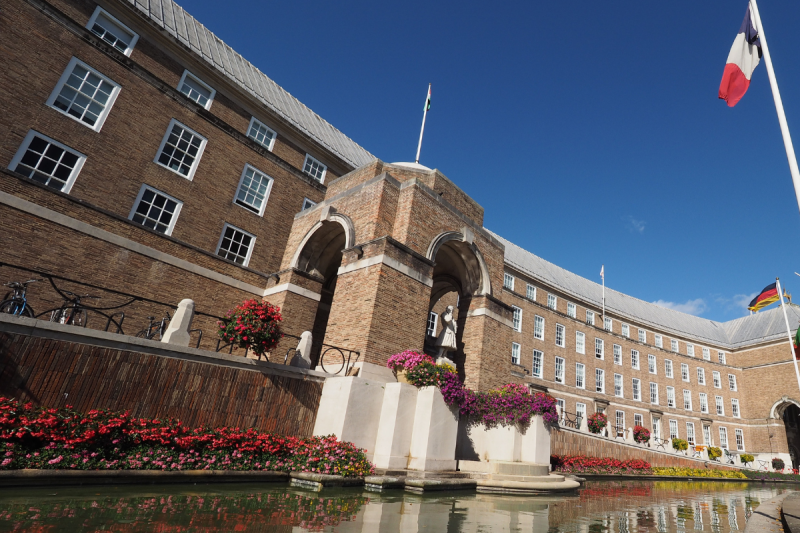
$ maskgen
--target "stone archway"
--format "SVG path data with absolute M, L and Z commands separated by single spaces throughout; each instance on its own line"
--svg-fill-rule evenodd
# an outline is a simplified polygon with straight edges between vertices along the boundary
M 800 467 L 800 402 L 791 398 L 784 396 L 773 405 L 770 411 L 770 418 L 783 420 L 786 438 L 786 442 L 791 460 L 793 464 L 791 468 L 796 468 Z

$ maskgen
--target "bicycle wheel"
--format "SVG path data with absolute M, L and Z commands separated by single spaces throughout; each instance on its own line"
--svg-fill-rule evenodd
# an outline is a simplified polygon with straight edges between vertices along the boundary
M 33 314 L 32 309 L 28 306 L 15 300 L 7 300 L 0 303 L 0 313 L 9 314 L 17 316 L 22 316 L 30 318 L 33 318 Z
M 63 322 L 62 318 L 64 314 L 64 310 L 59 308 L 60 309 L 54 309 L 51 313 L 50 317 L 50 321 L 56 323 L 63 323 Z
M 152 329 L 149 327 L 146 328 L 141 330 L 137 333 L 136 333 L 135 337 L 140 338 L 146 339 L 150 340 L 152 337 L 152 332 L 151 334 Z
M 88 320 L 88 316 L 86 310 L 82 309 L 74 309 L 69 317 L 67 322 L 68 324 L 80 327 L 86 327 Z

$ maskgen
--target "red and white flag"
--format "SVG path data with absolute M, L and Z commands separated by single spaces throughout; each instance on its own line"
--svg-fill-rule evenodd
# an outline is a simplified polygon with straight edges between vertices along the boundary
M 759 63 L 762 53 L 758 30 L 754 23 L 751 12 L 749 5 L 743 22 L 731 49 L 727 60 L 719 90 L 719 98 L 725 100 L 730 108 L 735 106 L 743 96 L 748 89 L 753 71 Z

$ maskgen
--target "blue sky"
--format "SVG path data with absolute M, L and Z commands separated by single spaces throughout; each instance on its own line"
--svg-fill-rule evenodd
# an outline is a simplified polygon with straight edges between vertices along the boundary
M 485 208 L 485 226 L 545 259 L 597 282 L 601 263 L 605 264 L 607 286 L 648 301 L 659 301 L 710 319 L 727 320 L 747 314 L 742 304 L 779 275 L 800 303 L 798 243 L 800 219 L 764 63 L 756 69 L 749 92 L 733 110 L 716 97 L 725 61 L 746 10 L 747 1 L 601 2 L 468 2 L 372 1 L 229 2 L 224 5 L 206 0 L 179 0 L 182 6 L 296 97 L 385 162 L 408 161 L 414 159 L 427 83 L 433 83 L 433 97 L 420 162 L 443 172 Z M 800 147 L 800 2 L 761 0 L 760 9 L 794 141 Z

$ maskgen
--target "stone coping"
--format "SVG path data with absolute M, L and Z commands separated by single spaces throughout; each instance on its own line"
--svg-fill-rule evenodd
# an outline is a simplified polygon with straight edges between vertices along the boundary
M 760 504 L 753 512 L 747 522 L 744 533 L 783 533 L 784 531 L 781 519 L 781 508 L 783 501 L 792 493 L 786 493 L 777 496 Z
M 9 333 L 76 343 L 107 348 L 148 354 L 265 373 L 299 379 L 322 382 L 330 376 L 324 372 L 297 368 L 291 366 L 226 354 L 139 338 L 131 336 L 23 317 L 0 314 L 0 331 Z
M 177 484 L 200 483 L 266 483 L 285 482 L 289 480 L 289 475 L 283 472 L 265 471 L 194 470 L 174 471 L 142 470 L 56 470 L 25 469 L 21 470 L 0 470 L 0 488 L 49 486 L 142 484 Z
M 800 492 L 793 492 L 783 500 L 781 508 L 781 516 L 785 524 L 785 528 L 791 533 L 800 533 Z

